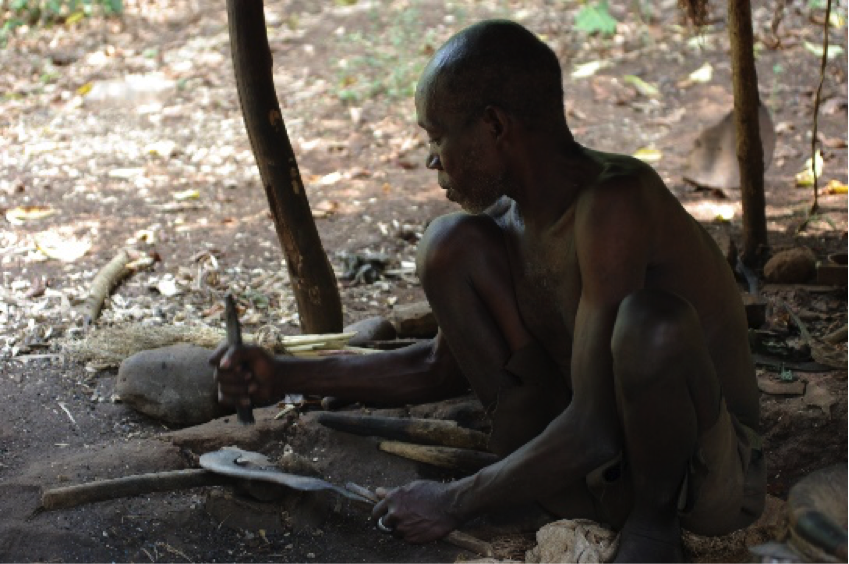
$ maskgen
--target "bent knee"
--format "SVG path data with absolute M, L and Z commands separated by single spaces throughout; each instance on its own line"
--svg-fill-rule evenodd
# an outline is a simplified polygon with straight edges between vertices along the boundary
M 619 379 L 626 379 L 637 385 L 644 386 L 667 373 L 670 364 L 685 362 L 688 355 L 695 351 L 703 348 L 703 337 L 697 312 L 690 303 L 674 293 L 658 290 L 640 290 L 625 298 L 619 307 L 611 341 L 611 350 L 614 363 L 614 371 Z
M 486 256 L 487 251 L 504 245 L 498 225 L 487 215 L 473 215 L 461 212 L 441 216 L 433 220 L 427 228 L 418 247 L 416 263 L 418 276 L 424 285 L 440 280 L 442 277 L 469 267 Z

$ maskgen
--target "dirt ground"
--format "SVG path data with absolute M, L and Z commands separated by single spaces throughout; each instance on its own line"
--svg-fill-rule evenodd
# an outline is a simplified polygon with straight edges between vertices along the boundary
M 231 507 L 219 488 L 150 495 L 51 512 L 37 512 L 41 489 L 143 472 L 191 467 L 200 453 L 233 443 L 278 457 L 288 446 L 329 479 L 372 487 L 397 485 L 418 477 L 445 479 L 451 477 L 376 451 L 372 440 L 332 433 L 294 415 L 276 421 L 271 407 L 251 431 L 223 419 L 197 429 L 176 430 L 132 411 L 114 396 L 116 370 L 75 359 L 63 345 L 84 335 L 80 308 L 95 274 L 123 247 L 156 254 L 160 261 L 131 275 L 116 289 L 96 324 L 116 328 L 127 324 L 223 326 L 221 300 L 228 290 L 239 294 L 246 332 L 271 324 L 292 335 L 299 332 L 296 308 L 241 116 L 232 71 L 224 5 L 206 0 L 127 1 L 121 20 L 86 19 L 67 27 L 18 31 L 0 53 L 0 244 L 0 393 L 8 405 L 0 416 L 0 561 L 247 561 L 455 561 L 472 557 L 442 542 L 415 548 L 376 532 L 361 510 L 329 499 L 292 497 L 281 526 L 228 521 L 215 507 Z M 419 71 L 435 48 L 461 27 L 486 17 L 508 17 L 524 23 L 548 41 L 563 62 L 568 120 L 579 142 L 598 149 L 632 154 L 641 149 L 656 149 L 654 166 L 687 209 L 708 228 L 723 250 L 742 241 L 740 194 L 698 191 L 682 180 L 689 150 L 700 131 L 732 108 L 731 67 L 724 13 L 715 5 L 714 21 L 698 38 L 682 22 L 674 0 L 610 8 L 620 23 L 613 38 L 589 37 L 574 27 L 578 1 L 458 1 L 316 2 L 281 0 L 265 3 L 278 95 L 325 249 L 341 279 L 347 254 L 384 253 L 391 271 L 370 285 L 340 281 L 345 323 L 392 312 L 394 306 L 424 299 L 411 268 L 417 240 L 431 218 L 454 209 L 423 165 L 425 137 L 416 127 L 411 94 Z M 847 184 L 847 86 L 845 2 L 837 3 L 844 25 L 830 29 L 831 46 L 843 49 L 826 66 L 818 124 L 823 156 L 819 215 L 798 233 L 813 198 L 812 188 L 796 188 L 795 177 L 810 156 L 813 101 L 819 78 L 822 11 L 809 1 L 789 0 L 776 36 L 770 31 L 774 13 L 756 3 L 757 66 L 761 96 L 775 123 L 778 142 L 765 178 L 768 226 L 772 251 L 806 245 L 822 260 L 847 248 L 847 196 L 826 191 L 827 183 Z M 806 395 L 762 394 L 770 494 L 780 501 L 795 482 L 815 469 L 847 460 L 846 369 L 802 372 L 788 366 L 758 366 L 762 383 L 795 378 L 807 383 Z M 800 330 L 784 308 L 787 304 L 817 340 L 847 324 L 846 282 L 841 285 L 761 285 L 769 305 L 764 326 L 780 341 L 798 347 Z M 490 526 L 482 533 L 497 541 L 500 558 L 520 558 L 533 535 L 507 535 Z M 690 554 L 699 561 L 746 559 L 745 550 Z M 657 96 L 641 93 L 625 76 L 634 75 L 658 88 Z M 595 60 L 606 63 L 589 77 L 572 74 Z M 713 75 L 705 83 L 688 77 L 708 63 Z M 845 342 L 835 347 L 845 362 Z

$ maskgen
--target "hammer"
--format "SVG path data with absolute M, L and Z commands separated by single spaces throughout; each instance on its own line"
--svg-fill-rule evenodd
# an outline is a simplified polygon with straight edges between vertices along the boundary
M 225 314 L 227 338 L 227 343 L 229 348 L 240 346 L 242 345 L 241 329 L 235 302 L 232 294 L 228 293 L 225 297 Z M 238 421 L 244 425 L 253 425 L 255 421 L 250 400 L 250 398 L 242 398 L 237 404 L 236 408 Z M 247 399 L 247 405 L 244 405 L 242 399 Z

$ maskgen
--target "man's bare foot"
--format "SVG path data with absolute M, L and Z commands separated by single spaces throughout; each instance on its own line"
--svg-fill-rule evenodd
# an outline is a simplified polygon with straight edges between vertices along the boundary
M 683 543 L 680 530 L 676 527 L 674 531 L 641 531 L 626 527 L 620 532 L 619 543 L 619 548 L 614 562 L 684 562 Z

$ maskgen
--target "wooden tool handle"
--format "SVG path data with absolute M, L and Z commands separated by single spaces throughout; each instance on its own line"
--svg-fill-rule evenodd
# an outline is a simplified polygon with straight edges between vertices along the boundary
M 242 342 L 241 329 L 238 317 L 235 301 L 232 295 L 228 293 L 225 297 L 225 314 L 227 338 L 227 343 L 229 347 L 241 346 Z M 241 399 L 236 408 L 238 421 L 244 425 L 251 425 L 255 423 L 252 407 L 249 402 L 248 405 L 241 405 Z
M 47 510 L 69 508 L 84 504 L 151 493 L 232 483 L 232 479 L 201 469 L 188 469 L 182 470 L 135 475 L 46 490 L 42 495 L 42 507 Z

